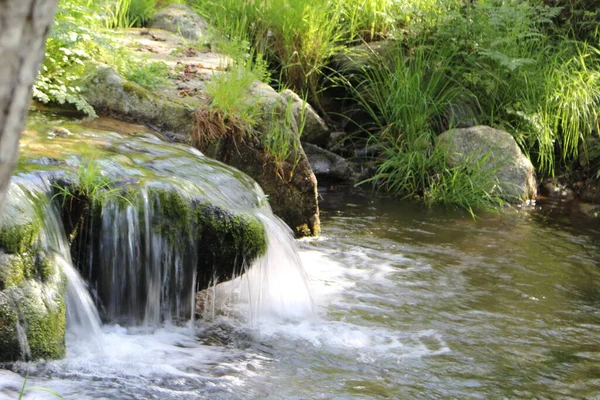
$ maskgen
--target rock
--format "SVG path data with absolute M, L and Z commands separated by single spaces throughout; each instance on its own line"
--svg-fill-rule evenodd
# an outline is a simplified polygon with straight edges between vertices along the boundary
M 298 125 L 292 107 L 287 114 L 288 102 L 268 85 L 256 81 L 249 92 L 247 102 L 258 103 L 259 115 L 258 120 L 253 130 L 244 132 L 245 138 L 240 141 L 231 141 L 229 137 L 224 137 L 201 150 L 210 156 L 235 167 L 249 175 L 257 181 L 269 197 L 274 213 L 284 220 L 298 235 L 316 235 L 319 231 L 319 217 L 317 199 L 316 179 L 301 147 L 297 133 Z M 99 114 L 108 114 L 127 121 L 144 123 L 159 128 L 169 139 L 186 143 L 193 143 L 192 134 L 195 124 L 195 107 L 208 110 L 207 106 L 198 101 L 194 103 L 184 103 L 174 98 L 166 91 L 150 91 L 121 77 L 116 71 L 104 65 L 90 64 L 86 69 L 86 74 L 79 85 L 84 88 L 83 95 Z M 275 125 L 289 134 L 290 146 L 293 150 L 282 164 L 277 166 L 265 157 L 265 150 L 259 138 Z
M 205 19 L 200 16 L 188 7 L 182 4 L 173 4 L 154 14 L 148 24 L 150 28 L 161 29 L 179 34 L 188 39 L 196 41 L 205 36 L 208 28 L 208 24 Z
M 569 201 L 573 200 L 575 196 L 573 190 L 569 188 L 565 185 L 561 183 L 555 178 L 547 178 L 540 186 L 540 193 L 550 198 L 563 200 L 565 201 Z
M 588 217 L 592 218 L 596 218 L 600 217 L 600 206 L 597 205 L 599 204 L 592 204 L 583 202 L 579 202 L 578 204 L 579 210 L 581 213 Z
M 319 213 L 317 195 L 317 181 L 298 137 L 298 125 L 293 112 L 288 112 L 287 101 L 268 85 L 258 82 L 253 85 L 248 100 L 258 104 L 261 110 L 261 116 L 257 122 L 253 133 L 245 133 L 237 137 L 227 136 L 213 141 L 200 150 L 207 155 L 240 169 L 258 182 L 268 196 L 273 212 L 285 221 L 298 236 L 318 235 L 320 231 Z M 275 129 L 289 139 L 289 153 L 285 160 L 277 160 L 268 154 L 264 144 L 270 131 Z
M 299 97 L 296 93 L 289 89 L 287 89 L 281 93 L 281 97 L 285 100 L 291 103 L 293 114 L 298 124 L 304 124 L 301 136 L 302 141 L 316 145 L 323 148 L 328 146 L 330 133 L 329 129 L 324 121 L 309 104 Z
M 485 164 L 494 171 L 493 176 L 498 180 L 502 193 L 502 197 L 507 201 L 513 203 L 519 203 L 536 197 L 536 182 L 534 168 L 528 158 L 524 156 L 513 137 L 509 133 L 486 126 L 476 126 L 469 128 L 448 130 L 438 137 L 438 145 L 444 146 L 448 152 L 448 161 L 451 166 L 464 162 L 479 162 L 481 158 L 490 155 Z
M 65 307 L 66 281 L 60 269 L 37 244 L 43 225 L 40 205 L 26 195 L 24 191 L 14 183 L 10 184 L 5 212 L 0 223 L 1 228 L 0 251 L 0 362 L 28 359 L 55 359 L 63 357 L 65 353 L 66 312 Z
M 173 100 L 150 91 L 135 83 L 125 80 L 114 70 L 106 65 L 91 63 L 86 66 L 86 72 L 78 85 L 82 88 L 82 95 L 98 113 L 111 115 L 132 122 L 138 122 L 146 124 L 151 124 L 169 131 L 172 131 L 184 136 L 192 131 L 193 109 L 187 105 L 173 101 Z
M 303 147 L 308 158 L 308 160 L 315 175 L 320 178 L 325 178 L 350 182 L 354 184 L 357 180 L 357 175 L 353 167 L 348 161 L 336 154 L 309 143 L 303 143 Z

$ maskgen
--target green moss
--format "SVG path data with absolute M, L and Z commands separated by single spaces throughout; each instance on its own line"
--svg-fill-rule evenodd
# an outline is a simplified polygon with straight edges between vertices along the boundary
M 155 205 L 154 209 L 159 211 L 154 215 L 153 226 L 174 243 L 177 238 L 191 233 L 192 210 L 191 201 L 184 199 L 176 190 L 165 190 L 161 189 L 153 192 L 154 196 Z
M 37 258 L 35 264 L 35 268 L 41 279 L 43 283 L 44 282 L 48 281 L 53 274 L 54 276 L 56 269 L 52 261 L 52 259 L 45 254 L 43 254 Z
M 199 230 L 202 242 L 217 249 L 217 254 L 221 254 L 223 258 L 241 255 L 248 260 L 253 259 L 265 253 L 267 245 L 266 234 L 263 226 L 257 218 L 247 214 L 234 214 L 223 210 L 214 206 L 205 204 L 196 208 L 195 213 L 195 220 Z
M 66 319 L 66 307 L 64 297 L 64 287 L 61 293 L 56 293 L 50 304 L 42 304 L 32 301 L 23 306 L 23 312 L 26 322 L 27 327 L 26 331 L 32 359 L 56 359 L 64 357 L 66 352 L 65 343 Z
M 41 226 L 36 222 L 31 222 L 21 225 L 3 226 L 5 227 L 0 228 L 0 248 L 8 253 L 22 253 L 32 246 L 39 233 Z
M 21 356 L 21 352 L 16 329 L 18 321 L 18 316 L 14 308 L 10 306 L 7 296 L 4 293 L 0 292 L 0 361 L 17 361 Z
M 150 100 L 154 98 L 153 94 L 149 90 L 138 84 L 134 82 L 129 81 L 125 81 L 122 86 L 126 93 L 133 94 L 141 100 Z
M 14 255 L 2 254 L 0 257 L 0 290 L 3 290 L 9 287 L 18 286 L 25 278 L 25 269 L 22 257 L 18 255 Z

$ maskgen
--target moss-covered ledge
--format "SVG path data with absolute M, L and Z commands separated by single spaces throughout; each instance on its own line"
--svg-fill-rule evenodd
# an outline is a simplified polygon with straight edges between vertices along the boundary
M 65 307 L 66 281 L 61 270 L 39 245 L 38 239 L 44 226 L 40 200 L 34 199 L 16 184 L 12 183 L 9 189 L 5 211 L 0 221 L 0 362 L 9 361 L 39 359 L 56 359 L 65 356 L 66 311 Z

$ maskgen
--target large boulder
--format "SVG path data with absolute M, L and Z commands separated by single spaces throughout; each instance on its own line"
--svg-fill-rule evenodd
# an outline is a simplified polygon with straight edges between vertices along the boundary
M 188 7 L 182 4 L 172 4 L 153 15 L 147 26 L 153 28 L 160 29 L 179 34 L 185 38 L 196 41 L 205 36 L 208 29 L 208 24 L 205 19 L 200 16 Z
M 317 192 L 317 181 L 300 141 L 298 130 L 298 122 L 288 100 L 283 97 L 266 84 L 255 82 L 249 94 L 248 101 L 256 103 L 260 110 L 260 116 L 251 132 L 239 135 L 227 135 L 217 138 L 202 146 L 201 150 L 207 155 L 240 169 L 256 180 L 268 196 L 273 212 L 281 218 L 290 226 L 297 236 L 312 236 L 320 234 L 320 225 Z M 277 132 L 280 140 L 285 141 L 289 150 L 284 159 L 270 153 L 266 145 L 268 141 L 273 140 L 273 132 Z
M 452 166 L 462 163 L 481 163 L 482 157 L 488 157 L 485 161 L 485 167 L 490 169 L 494 178 L 498 181 L 503 198 L 507 201 L 513 203 L 521 203 L 526 200 L 535 199 L 537 187 L 534 168 L 531 162 L 521 151 L 513 137 L 509 133 L 486 126 L 476 126 L 468 128 L 448 130 L 438 137 L 438 146 L 444 146 L 448 154 L 447 162 Z
M 189 134 L 192 128 L 193 108 L 182 102 L 155 93 L 133 82 L 128 81 L 112 68 L 102 64 L 90 63 L 87 67 L 82 79 L 78 84 L 82 89 L 83 96 L 99 115 L 107 115 L 133 122 L 138 122 L 152 125 L 169 132 L 176 132 L 182 135 Z
M 0 361 L 13 361 L 21 359 L 54 359 L 63 357 L 65 352 L 66 307 L 65 309 L 66 281 L 62 272 L 56 262 L 39 244 L 43 226 L 41 206 L 13 182 L 9 189 L 4 213 L 0 222 Z

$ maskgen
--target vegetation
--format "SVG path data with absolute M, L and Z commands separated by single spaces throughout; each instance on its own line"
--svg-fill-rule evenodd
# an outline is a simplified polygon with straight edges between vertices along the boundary
M 258 107 L 244 100 L 244 95 L 256 79 L 280 88 L 289 87 L 304 95 L 321 113 L 334 112 L 323 101 L 323 89 L 340 84 L 348 95 L 344 103 L 360 108 L 367 116 L 359 131 L 351 132 L 355 147 L 375 148 L 376 175 L 367 181 L 398 195 L 422 198 L 427 203 L 470 209 L 496 207 L 501 202 L 490 173 L 471 166 L 448 167 L 444 155 L 435 147 L 437 135 L 463 121 L 452 109 L 469 109 L 469 121 L 508 130 L 533 162 L 541 178 L 573 170 L 581 157 L 588 158 L 589 139 L 597 134 L 600 105 L 600 13 L 592 0 L 337 0 L 326 2 L 314 0 L 189 0 L 185 2 L 210 20 L 216 35 L 224 38 L 216 44 L 219 51 L 229 54 L 233 61 L 226 73 L 216 73 L 206 87 L 211 100 L 209 109 L 197 111 L 196 142 L 206 144 L 211 137 L 239 132 L 257 123 Z M 37 100 L 71 104 L 90 115 L 95 115 L 73 84 L 89 58 L 109 63 L 130 80 L 152 89 L 164 83 L 169 69 L 159 63 L 148 63 L 139 69 L 126 50 L 98 35 L 102 30 L 144 25 L 157 8 L 169 2 L 153 0 L 61 0 L 56 25 L 48 42 L 48 55 L 34 93 Z M 378 55 L 373 49 L 370 61 L 356 72 L 332 71 L 331 57 L 359 44 L 371 50 L 370 41 L 388 39 L 390 50 Z M 262 145 L 278 161 L 293 152 L 284 136 L 291 130 L 284 124 L 273 124 Z M 588 169 L 597 164 L 595 157 L 586 164 Z M 590 175 L 600 176 L 595 169 Z

